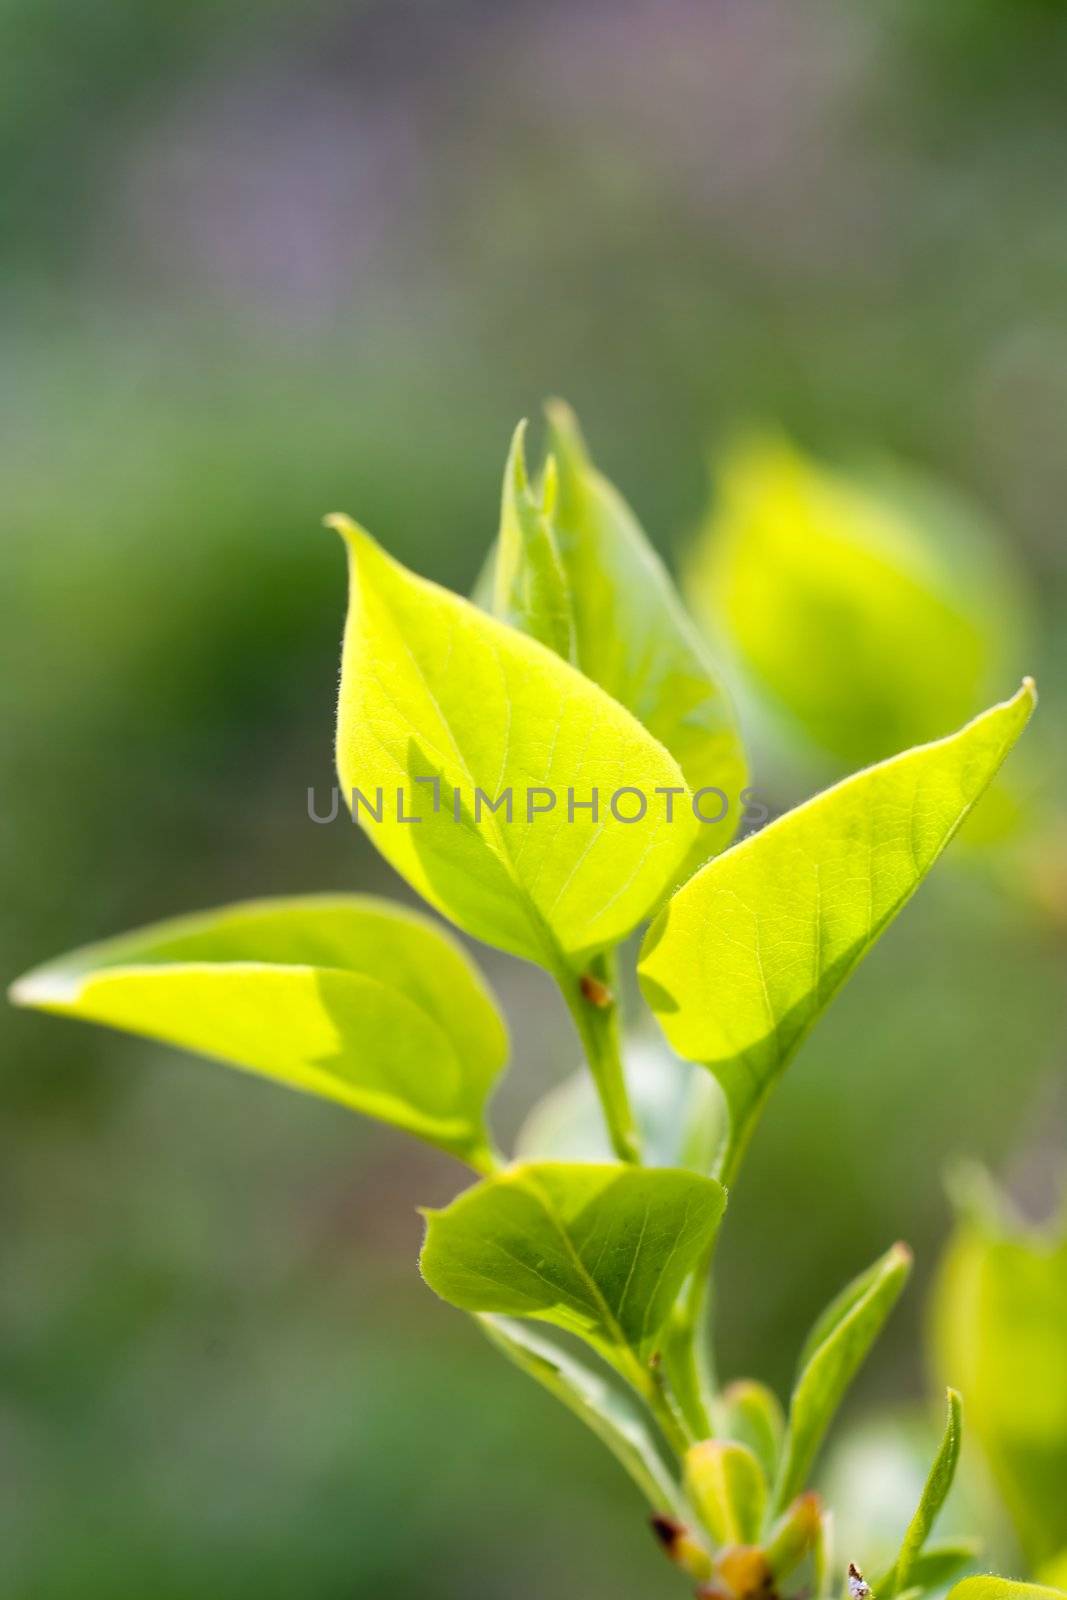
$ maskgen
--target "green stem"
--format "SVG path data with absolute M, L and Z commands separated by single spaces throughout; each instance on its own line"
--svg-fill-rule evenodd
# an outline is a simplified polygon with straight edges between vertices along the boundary
M 640 1164 L 640 1141 L 627 1090 L 623 1068 L 614 958 L 606 953 L 592 959 L 580 979 L 572 971 L 560 973 L 558 980 L 576 1025 L 599 1096 L 613 1150 L 621 1161 Z
M 671 1315 L 662 1342 L 664 1368 L 687 1424 L 698 1439 L 711 1438 L 714 1432 L 711 1410 L 715 1387 L 707 1325 L 711 1264 L 713 1250 L 709 1250 L 698 1264 Z

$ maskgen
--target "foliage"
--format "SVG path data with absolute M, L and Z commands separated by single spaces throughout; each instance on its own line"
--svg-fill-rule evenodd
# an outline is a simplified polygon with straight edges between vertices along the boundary
M 472 1315 L 493 1343 L 594 1427 L 645 1494 L 666 1553 L 715 1600 L 751 1600 L 775 1590 L 833 1592 L 827 1515 L 807 1484 L 822 1441 L 853 1377 L 903 1288 L 911 1256 L 897 1244 L 832 1300 L 803 1347 L 787 1417 L 754 1381 L 719 1391 L 707 1361 L 704 1302 L 726 1195 L 769 1093 L 829 1001 L 931 869 L 1022 733 L 1035 702 L 1032 684 L 941 740 L 884 760 L 724 851 L 739 820 L 746 768 L 728 696 L 631 512 L 591 464 L 571 416 L 558 405 L 550 413 L 551 458 L 531 488 L 518 435 L 506 468 L 499 542 L 477 606 L 410 573 L 345 517 L 331 517 L 348 549 L 351 583 L 337 722 L 337 772 L 355 821 L 415 890 L 466 933 L 541 966 L 560 984 L 586 1051 L 614 1161 L 528 1150 L 511 1165 L 495 1153 L 485 1107 L 507 1049 L 502 1022 L 481 980 L 450 938 L 420 918 L 368 899 L 293 900 L 232 907 L 90 947 L 27 975 L 12 990 L 16 1002 L 110 1024 L 193 1049 L 347 1105 L 438 1144 L 476 1170 L 480 1181 L 426 1219 L 422 1275 L 440 1297 Z M 622 1057 L 617 952 L 629 933 L 651 919 L 638 962 L 642 989 L 671 1047 L 690 1067 L 659 1057 L 660 1074 L 685 1073 L 686 1094 L 649 1094 L 653 1122 L 681 1124 L 647 1164 Z M 925 1545 L 956 1468 L 960 1413 L 952 1398 L 949 1429 L 885 1590 L 918 1593 L 945 1576 Z M 544 1143 L 559 1135 L 560 1103 L 539 1120 Z M 699 798 L 714 788 L 729 804 L 707 821 Z M 691 1093 L 706 1068 L 713 1096 Z

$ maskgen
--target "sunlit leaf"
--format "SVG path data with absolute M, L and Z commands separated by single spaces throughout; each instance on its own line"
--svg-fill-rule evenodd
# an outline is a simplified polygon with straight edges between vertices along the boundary
M 507 1056 L 505 1027 L 480 976 L 453 939 L 424 917 L 375 898 L 337 896 L 249 902 L 153 925 L 125 936 L 78 950 L 23 977 L 11 990 L 15 1003 L 102 1023 L 212 1057 L 386 1121 L 482 1166 L 489 1153 L 484 1118 L 486 1100 Z
M 784 1509 L 804 1487 L 817 1451 L 851 1381 L 896 1302 L 910 1271 L 911 1255 L 904 1245 L 897 1244 L 841 1292 L 817 1321 L 802 1352 L 789 1409 L 788 1426 L 775 1493 L 775 1508 Z
M 917 1584 L 916 1572 L 917 1563 L 954 1479 L 962 1440 L 962 1403 L 958 1391 L 948 1389 L 948 1410 L 945 1430 L 936 1456 L 929 1473 L 916 1511 L 906 1531 L 897 1560 L 888 1574 L 873 1586 L 880 1600 L 886 1600 Z
M 540 1318 L 584 1338 L 630 1377 L 644 1369 L 682 1283 L 715 1236 L 725 1203 L 724 1190 L 711 1179 L 680 1171 L 639 1169 L 624 1166 L 545 1163 L 516 1166 L 473 1187 L 443 1210 L 429 1212 L 421 1266 L 426 1281 L 440 1297 L 466 1311 Z
M 389 559 L 368 536 L 343 519 L 334 519 L 349 547 L 352 592 L 345 637 L 338 721 L 337 762 L 345 797 L 383 795 L 380 820 L 357 798 L 354 813 L 378 848 L 421 894 L 470 933 L 558 972 L 572 970 L 588 953 L 616 943 L 661 900 L 700 826 L 682 800 L 670 820 L 657 788 L 682 785 L 680 770 L 662 747 L 617 702 L 543 646 Z M 621 787 L 638 792 L 623 797 L 614 811 L 610 801 Z M 592 799 L 596 790 L 597 814 L 576 807 Z M 512 821 L 507 821 L 506 795 L 512 798 Z
M 612 1382 L 587 1360 L 582 1359 L 550 1335 L 521 1321 L 482 1314 L 477 1319 L 489 1338 L 521 1369 L 541 1383 L 596 1433 L 627 1471 L 654 1509 L 681 1516 L 685 1509 L 676 1483 L 667 1469 L 643 1410 L 631 1391 Z
M 987 1203 L 973 1206 L 959 1224 L 941 1269 L 935 1300 L 934 1330 L 939 1367 L 966 1394 L 969 1428 L 978 1441 L 1032 1568 L 1039 1569 L 1067 1546 L 1067 1225 L 1039 1231 L 1014 1220 L 990 1193 Z
M 740 441 L 717 466 L 714 505 L 688 569 L 688 594 L 715 637 L 728 640 L 750 682 L 821 750 L 851 767 L 883 758 L 896 750 L 934 737 L 973 714 L 997 679 L 1010 668 L 1021 603 L 1006 557 L 974 512 L 937 487 L 899 471 L 850 477 L 811 460 L 782 438 L 770 436 Z
M 965 1578 L 956 1584 L 949 1592 L 948 1600 L 1063 1600 L 1064 1591 L 1041 1585 L 1014 1581 L 990 1575 Z
M 732 1118 L 731 1145 L 724 1170 L 729 1180 L 768 1093 L 817 1018 L 876 939 L 910 898 L 1002 763 L 1031 715 L 1036 695 L 1028 680 L 1013 699 L 986 712 L 948 739 L 917 748 L 855 775 L 779 819 L 709 864 L 675 894 L 646 935 L 639 966 L 642 988 L 672 1047 L 685 1058 L 706 1063 L 724 1087 Z

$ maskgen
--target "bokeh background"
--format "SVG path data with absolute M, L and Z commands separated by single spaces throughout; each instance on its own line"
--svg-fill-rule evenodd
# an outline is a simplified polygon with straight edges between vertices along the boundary
M 351 510 L 409 565 L 466 590 L 494 533 L 500 471 L 513 422 L 559 391 L 578 408 L 596 453 L 676 565 L 706 510 L 709 455 L 741 425 L 770 425 L 827 454 L 892 456 L 939 478 L 981 509 L 1031 598 L 1004 694 L 1030 669 L 1045 692 L 1033 753 L 1053 812 L 1064 683 L 1067 354 L 1067 10 L 1052 1 L 538 0 L 347 1 L 2 0 L 3 408 L 1 955 L 7 977 L 62 949 L 154 918 L 251 894 L 352 887 L 401 892 L 354 829 L 308 822 L 307 786 L 327 787 L 344 582 L 341 547 L 318 527 L 324 511 Z M 563 1600 L 681 1592 L 646 1535 L 635 1496 L 599 1448 L 418 1283 L 416 1203 L 440 1203 L 458 1184 L 449 1163 L 342 1113 L 202 1063 L 57 1020 L 0 1015 L 0 1559 L 10 1600 L 251 1600 L 554 1595 Z M 894 1397 L 924 1406 L 923 1290 L 949 1226 L 942 1173 L 961 1153 L 986 1159 L 1039 1211 L 1064 1145 L 1063 923 L 998 875 L 945 867 L 841 998 L 775 1098 L 733 1200 L 723 1253 L 720 1342 L 724 1372 L 753 1371 L 784 1388 L 806 1324 L 841 1281 L 901 1234 L 918 1250 L 918 1277 L 853 1400 L 858 1428 Z M 513 1021 L 514 1066 L 497 1114 L 503 1130 L 576 1062 L 569 1026 L 540 975 L 483 951 Z M 814 768 L 773 757 L 765 773 L 780 804 L 809 791 Z

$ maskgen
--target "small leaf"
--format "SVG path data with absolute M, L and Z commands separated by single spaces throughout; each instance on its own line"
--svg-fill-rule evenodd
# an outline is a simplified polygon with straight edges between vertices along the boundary
M 989 1575 L 966 1578 L 957 1583 L 949 1592 L 948 1600 L 1063 1600 L 1064 1591 L 1042 1585 L 1020 1582 Z
M 553 531 L 551 516 L 555 494 L 554 466 L 547 471 L 542 501 L 530 489 L 524 454 L 525 422 L 516 429 L 507 461 L 502 496 L 501 521 L 495 559 L 492 602 L 493 613 L 512 626 L 530 635 L 569 662 L 575 662 L 574 624 L 569 587 Z
M 716 639 L 728 641 L 745 675 L 767 704 L 789 717 L 816 748 L 849 766 L 868 764 L 964 721 L 987 696 L 989 685 L 1008 670 L 1023 614 L 1018 576 L 1008 562 L 1009 551 L 982 525 L 981 518 L 942 488 L 897 468 L 858 475 L 831 470 L 783 439 L 771 436 L 740 440 L 717 465 L 714 506 L 687 569 L 687 594 Z
M 675 877 L 699 825 L 680 801 L 670 822 L 657 788 L 682 784 L 678 766 L 627 711 L 553 653 L 441 588 L 406 571 L 345 519 L 333 519 L 349 545 L 352 592 L 345 637 L 338 721 L 337 762 L 345 795 L 384 793 L 380 820 L 358 801 L 353 811 L 375 845 L 423 896 L 472 935 L 559 972 L 575 972 L 588 954 L 617 943 L 653 909 Z M 631 794 L 613 811 L 610 799 L 621 788 L 637 789 L 646 802 L 643 815 Z M 511 794 L 512 815 L 489 808 Z M 597 792 L 597 814 L 582 808 Z
M 983 714 L 953 736 L 906 753 L 857 774 L 789 813 L 708 865 L 675 894 L 646 935 L 639 968 L 643 990 L 676 1052 L 708 1066 L 723 1085 L 731 1111 L 731 1142 L 723 1176 L 731 1179 L 754 1123 L 775 1081 L 838 989 L 918 887 L 1001 764 L 1031 715 L 1036 695 L 1028 679 L 1013 699 Z
M 640 1134 L 643 1164 L 653 1167 L 678 1167 L 706 1174 L 713 1170 L 726 1132 L 727 1122 L 721 1089 L 705 1071 L 674 1056 L 660 1039 L 640 1038 L 627 1045 L 626 1079 L 634 1116 Z M 516 1159 L 603 1162 L 612 1160 L 612 1149 L 598 1095 L 589 1071 L 582 1069 L 555 1087 L 535 1105 L 518 1134 L 515 1147 Z
M 775 1494 L 775 1509 L 782 1510 L 804 1487 L 816 1453 L 850 1383 L 897 1300 L 910 1271 L 911 1255 L 905 1246 L 896 1244 L 840 1294 L 817 1322 L 803 1350 L 791 1400 L 788 1427 Z
M 714 1180 L 678 1171 L 553 1163 L 518 1165 L 469 1189 L 444 1210 L 428 1212 L 421 1268 L 427 1283 L 439 1296 L 462 1310 L 539 1318 L 583 1337 L 632 1381 L 644 1369 L 682 1283 L 713 1240 L 725 1205 L 725 1192 Z
M 640 1405 L 630 1391 L 610 1382 L 602 1373 L 550 1336 L 516 1320 L 483 1314 L 475 1317 L 489 1338 L 513 1363 L 538 1381 L 593 1430 L 624 1467 L 654 1510 L 682 1517 L 686 1511 L 677 1486 L 663 1460 Z
M 722 1393 L 715 1408 L 716 1428 L 723 1437 L 745 1444 L 757 1458 L 768 1481 L 772 1484 L 776 1478 L 785 1431 L 785 1420 L 780 1403 L 772 1391 L 754 1380 L 737 1380 L 729 1385 Z
M 744 1445 L 709 1438 L 688 1450 L 684 1463 L 684 1486 L 691 1504 L 717 1545 L 755 1544 L 760 1537 L 767 1499 L 767 1481 L 755 1456 Z
M 944 1435 L 929 1473 L 916 1511 L 907 1529 L 894 1568 L 873 1588 L 880 1600 L 888 1600 L 916 1584 L 916 1564 L 953 1482 L 959 1457 L 962 1433 L 962 1401 L 957 1391 L 949 1389 L 947 1393 L 948 1412 Z
M 157 924 L 107 942 L 86 947 L 26 975 L 11 988 L 15 1003 L 102 1023 L 209 1056 L 394 1124 L 479 1166 L 489 1159 L 484 1106 L 508 1053 L 505 1027 L 480 976 L 452 938 L 422 916 L 368 897 L 338 896 L 249 902 Z

